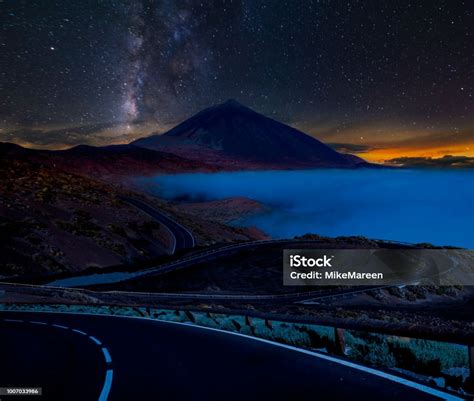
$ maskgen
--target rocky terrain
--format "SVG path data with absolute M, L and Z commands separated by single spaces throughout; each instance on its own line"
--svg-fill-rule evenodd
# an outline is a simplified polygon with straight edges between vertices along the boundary
M 146 138 L 127 145 L 96 147 L 82 145 L 70 149 L 58 151 L 27 149 L 11 143 L 0 143 L 0 233 L 2 257 L 0 264 L 0 276 L 36 275 L 78 271 L 88 268 L 127 264 L 154 258 L 169 252 L 166 230 L 148 217 L 119 199 L 125 192 L 132 196 L 144 196 L 131 191 L 128 178 L 138 175 L 167 174 L 186 172 L 207 172 L 225 169 L 270 168 L 344 167 L 351 168 L 367 165 L 364 161 L 355 157 L 341 154 L 304 133 L 261 115 L 232 100 L 224 104 L 207 109 L 179 125 L 164 136 Z M 254 201 L 241 198 L 195 204 L 169 204 L 156 198 L 144 197 L 145 200 L 173 216 L 181 223 L 192 230 L 200 246 L 268 238 L 256 228 L 238 228 L 227 225 L 232 221 L 264 210 L 263 206 Z M 161 146 L 168 140 L 180 146 Z
M 168 153 L 141 148 L 131 145 L 116 145 L 97 147 L 82 145 L 65 150 L 55 151 L 28 149 L 14 144 L 0 142 L 0 154 L 3 158 L 39 164 L 50 168 L 69 172 L 94 178 L 100 178 L 104 180 L 117 182 L 128 176 L 135 175 L 145 175 L 159 173 L 167 173 L 205 171 L 215 171 L 214 167 L 209 166 L 202 162 L 190 160 Z
M 148 204 L 166 212 L 169 215 L 191 230 L 197 241 L 197 246 L 211 246 L 217 244 L 232 243 L 232 242 L 268 239 L 269 237 L 258 229 L 253 227 L 234 227 L 227 224 L 228 221 L 222 216 L 240 216 L 246 212 L 233 206 L 237 205 L 232 201 L 227 206 L 229 210 L 225 210 L 226 201 L 222 205 L 219 200 L 215 205 L 217 209 L 203 211 L 206 207 L 207 202 L 195 204 L 195 208 L 192 207 L 188 208 L 188 204 L 174 203 L 165 201 L 155 197 L 147 196 L 143 194 L 135 194 L 142 197 Z M 223 206 L 223 211 L 218 210 L 216 205 Z M 251 205 L 257 207 L 253 201 L 246 205 Z
M 92 178 L 98 163 L 90 170 L 72 161 L 68 167 L 51 160 L 45 163 L 42 154 L 39 158 L 26 156 L 30 151 L 15 146 L 4 145 L 0 150 L 0 183 L 0 244 L 2 257 L 0 261 L 0 277 L 9 277 L 21 275 L 39 275 L 78 271 L 88 268 L 126 264 L 151 259 L 168 253 L 169 234 L 163 227 L 133 207 L 122 202 L 118 197 L 124 194 L 140 197 L 118 186 Z M 198 218 L 186 213 L 182 218 L 195 233 L 199 244 L 261 238 L 262 234 L 256 231 L 229 227 L 217 222 L 209 222 L 204 218 Z M 157 200 L 149 200 L 170 213 L 181 213 L 178 209 Z M 71 172 L 77 168 L 81 171 L 81 175 Z M 96 176 L 102 177 L 98 170 Z M 68 159 L 62 159 L 65 165 Z
M 256 214 L 264 212 L 267 208 L 260 203 L 254 200 L 242 197 L 235 198 L 232 198 L 205 202 L 187 203 L 183 203 L 179 205 L 179 208 L 188 213 L 195 214 L 207 219 L 223 223 L 227 223 Z
M 117 190 L 110 186 L 90 179 L 29 162 L 2 158 L 0 162 L 0 179 L 2 183 L 0 191 L 0 231 L 2 254 L 0 265 L 0 275 L 4 277 L 21 274 L 42 274 L 80 270 L 90 266 L 104 266 L 125 263 L 138 259 L 155 256 L 167 251 L 159 242 L 163 230 L 153 221 L 117 199 Z

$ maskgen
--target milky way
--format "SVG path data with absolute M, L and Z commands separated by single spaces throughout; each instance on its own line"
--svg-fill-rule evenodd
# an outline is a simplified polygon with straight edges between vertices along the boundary
M 179 122 L 204 108 L 233 98 L 267 115 L 300 128 L 324 141 L 338 144 L 347 149 L 379 149 L 380 158 L 409 155 L 420 156 L 428 147 L 430 155 L 474 153 L 474 71 L 474 14 L 468 1 L 422 1 L 370 2 L 323 0 L 208 0 L 113 0 L 49 1 L 31 0 L 1 2 L 1 62 L 0 137 L 29 139 L 23 128 L 65 132 L 63 139 L 50 139 L 65 144 L 80 142 L 83 130 L 64 130 L 64 127 L 87 127 L 122 124 L 126 129 L 126 135 L 116 128 L 116 142 L 123 141 L 145 124 L 150 124 L 159 131 Z
M 177 110 L 182 110 L 183 105 L 198 101 L 209 85 L 213 55 L 209 36 L 217 25 L 215 19 L 218 15 L 213 14 L 213 10 L 217 10 L 226 2 L 218 1 L 211 2 L 191 1 L 178 2 L 171 0 L 157 1 L 132 1 L 127 10 L 129 17 L 129 26 L 126 40 L 129 53 L 129 64 L 123 108 L 127 119 L 131 120 L 152 117 L 158 120 L 173 118 Z

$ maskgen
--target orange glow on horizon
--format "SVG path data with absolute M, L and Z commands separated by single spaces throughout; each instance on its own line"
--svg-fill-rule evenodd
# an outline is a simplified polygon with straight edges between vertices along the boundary
M 459 156 L 474 157 L 474 143 L 470 144 L 466 144 L 450 146 L 441 146 L 429 148 L 415 148 L 405 147 L 383 148 L 370 150 L 364 153 L 360 153 L 357 155 L 368 161 L 378 163 L 383 163 L 391 159 L 406 157 L 420 157 L 433 158 L 433 159 L 442 157 L 446 155 Z

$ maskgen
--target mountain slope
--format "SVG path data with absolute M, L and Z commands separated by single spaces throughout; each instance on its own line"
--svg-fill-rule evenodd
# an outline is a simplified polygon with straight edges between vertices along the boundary
M 234 100 L 230 100 L 222 104 L 204 110 L 180 124 L 163 135 L 156 135 L 136 140 L 131 144 L 142 147 L 169 152 L 191 159 L 198 159 L 206 162 L 223 166 L 250 167 L 296 168 L 301 167 L 340 167 L 349 168 L 367 165 L 362 159 L 352 156 L 341 154 L 314 138 L 296 129 L 262 115 L 242 105 Z
M 12 143 L 0 143 L 0 157 L 14 159 L 25 160 L 79 174 L 95 177 L 103 177 L 150 174 L 161 172 L 167 173 L 199 171 L 211 171 L 212 167 L 208 166 L 201 162 L 194 160 L 189 160 L 176 155 L 130 145 L 114 145 L 102 147 L 96 147 L 85 145 L 81 145 L 65 150 L 55 151 L 28 149 Z
M 142 261 L 168 254 L 171 236 L 169 232 L 155 220 L 122 200 L 124 196 L 145 198 L 127 188 L 127 181 L 118 180 L 120 185 L 111 185 L 111 180 L 101 179 L 110 174 L 107 178 L 117 177 L 117 171 L 127 175 L 137 168 L 142 171 L 144 167 L 164 172 L 181 167 L 177 162 L 188 168 L 203 166 L 196 162 L 187 162 L 177 156 L 164 154 L 144 149 L 124 147 L 99 148 L 81 147 L 66 151 L 52 152 L 27 149 L 17 145 L 0 142 L 0 279 L 15 276 L 62 273 Z M 217 221 L 210 221 L 197 214 L 184 213 L 176 207 L 160 200 L 148 198 L 147 202 L 173 216 L 192 230 L 199 245 L 219 242 L 256 240 L 265 237 L 258 230 L 232 227 Z M 148 153 L 152 159 L 147 165 L 141 158 Z

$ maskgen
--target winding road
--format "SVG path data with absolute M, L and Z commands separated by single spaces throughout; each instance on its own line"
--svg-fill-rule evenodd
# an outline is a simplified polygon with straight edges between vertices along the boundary
M 120 197 L 121 200 L 139 209 L 161 223 L 169 232 L 174 239 L 171 254 L 175 254 L 176 250 L 182 249 L 193 248 L 195 245 L 195 240 L 191 231 L 164 213 L 137 199 L 129 197 Z
M 179 323 L 161 322 L 139 318 L 51 313 L 0 312 L 0 387 L 42 387 L 43 395 L 34 397 L 2 396 L 2 401 L 23 399 L 83 401 L 156 400 L 210 401 L 257 400 L 311 401 L 374 400 L 445 400 L 456 401 L 462 399 L 457 396 L 380 371 L 330 356 L 233 333 Z
M 112 284 L 149 276 L 154 276 L 171 272 L 228 255 L 241 250 L 276 244 L 283 246 L 297 247 L 301 240 L 274 239 L 270 240 L 251 241 L 223 246 L 216 249 L 205 250 L 179 259 L 172 262 L 133 272 L 122 271 L 81 275 L 55 280 L 42 287 L 43 291 L 64 288 L 85 287 L 93 285 Z M 394 286 L 390 285 L 387 286 L 371 286 L 354 288 L 332 289 L 320 288 L 316 290 L 281 294 L 233 295 L 228 294 L 156 293 L 116 291 L 105 291 L 101 293 L 90 291 L 89 294 L 97 298 L 114 296 L 121 296 L 131 300 L 138 298 L 150 301 L 182 300 L 219 301 L 273 302 L 317 303 L 325 299 L 350 297 L 363 292 L 377 290 Z M 176 230 L 181 239 L 180 246 L 186 243 L 194 245 L 194 238 L 189 230 L 163 215 L 159 211 L 144 203 L 133 198 L 121 198 L 131 204 L 145 211 L 152 217 L 163 216 L 174 224 L 169 227 L 170 230 Z M 412 244 L 382 240 L 374 240 L 382 243 L 386 247 L 413 248 Z M 323 240 L 304 240 L 304 243 L 325 244 Z M 453 262 L 453 266 L 444 273 L 451 271 L 457 266 Z M 33 289 L 38 286 L 29 286 Z M 187 240 L 182 239 L 188 235 Z M 12 282 L 10 286 L 16 286 Z
M 303 241 L 294 239 L 271 239 L 267 240 L 251 241 L 223 246 L 216 249 L 210 249 L 189 255 L 172 262 L 133 272 L 122 271 L 90 274 L 58 279 L 48 283 L 47 287 L 60 287 L 64 288 L 85 287 L 93 285 L 112 284 L 145 277 L 158 275 L 172 272 L 201 263 L 229 255 L 238 251 L 269 245 L 296 247 Z M 174 294 L 140 293 L 145 296 L 163 299 L 174 299 L 178 298 L 218 300 L 275 301 L 310 302 L 316 302 L 322 299 L 337 296 L 345 296 L 354 295 L 369 290 L 376 290 L 387 286 L 373 287 L 337 290 L 319 289 L 315 291 L 307 291 L 299 293 L 276 295 L 241 295 L 185 294 Z M 179 249 L 195 247 L 195 240 L 190 230 L 183 226 L 149 205 L 134 198 L 121 197 L 121 199 L 138 208 L 163 224 L 175 238 L 175 244 Z M 383 240 L 373 240 L 383 244 L 384 247 L 413 248 L 413 244 Z M 311 243 L 318 245 L 325 244 L 325 240 L 304 240 L 304 244 Z M 131 293 L 116 291 L 110 291 L 119 294 L 129 295 Z

